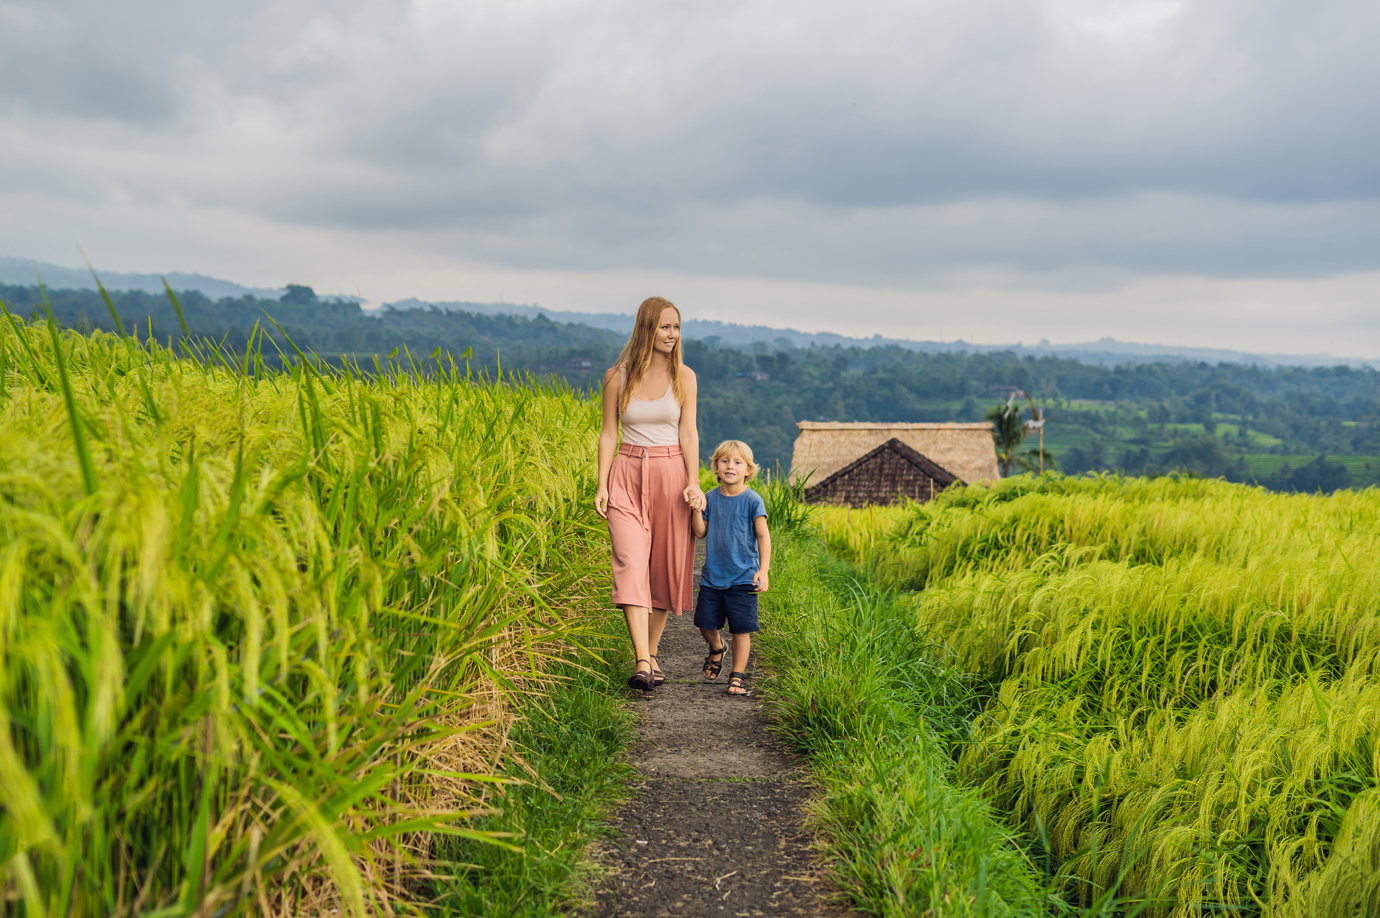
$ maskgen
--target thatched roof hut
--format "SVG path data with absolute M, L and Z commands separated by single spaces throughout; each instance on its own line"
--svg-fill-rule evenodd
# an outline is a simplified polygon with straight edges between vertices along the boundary
M 795 442 L 789 478 L 793 481 L 809 472 L 811 482 L 818 483 L 894 437 L 963 481 L 969 483 L 992 482 L 1000 478 L 990 422 L 966 423 L 907 423 L 885 424 L 873 422 L 802 422 L 797 423 L 801 433 Z
M 897 438 L 892 438 L 805 490 L 805 497 L 808 502 L 854 507 L 892 504 L 904 497 L 919 502 L 931 500 L 946 488 L 960 481 L 957 477 Z

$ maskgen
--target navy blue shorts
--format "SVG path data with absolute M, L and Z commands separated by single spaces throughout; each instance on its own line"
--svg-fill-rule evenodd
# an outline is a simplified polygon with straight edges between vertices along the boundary
M 701 584 L 695 611 L 694 624 L 697 628 L 716 630 L 721 629 L 727 620 L 731 634 L 755 633 L 759 631 L 758 618 L 758 595 L 752 583 L 719 589 Z

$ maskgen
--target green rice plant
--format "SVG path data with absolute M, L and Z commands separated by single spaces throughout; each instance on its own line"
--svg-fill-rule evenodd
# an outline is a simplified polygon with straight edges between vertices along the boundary
M 518 918 L 568 914 L 587 906 L 596 869 L 589 860 L 588 843 L 613 831 L 603 817 L 625 797 L 627 784 L 637 774 L 619 755 L 633 740 L 632 716 L 619 689 L 626 675 L 621 649 L 627 638 L 621 621 L 605 616 L 598 632 L 572 637 L 572 655 L 581 662 L 560 662 L 546 674 L 556 681 L 551 691 L 526 693 L 517 701 L 519 717 L 506 739 L 517 752 L 506 759 L 504 772 L 511 782 L 497 788 L 499 812 L 475 820 L 474 828 L 523 838 L 523 848 L 489 844 L 473 838 L 443 838 L 438 844 L 438 854 L 457 866 L 432 881 L 429 895 L 440 914 L 481 918 L 498 915 Z
M 805 481 L 790 482 L 780 476 L 769 476 L 759 481 L 755 480 L 751 483 L 762 496 L 772 533 L 780 534 L 804 532 L 812 528 L 815 509 L 804 502 Z
M 1380 618 L 1380 577 L 1364 562 L 1380 549 L 1380 492 L 1341 492 L 1325 498 L 1281 495 L 1200 479 L 1053 478 L 943 495 L 881 540 L 874 569 L 892 583 L 925 589 L 910 596 L 914 625 L 949 648 L 966 671 L 995 689 L 984 716 L 977 719 L 959 767 L 1028 837 L 1044 837 L 1075 897 L 1087 903 L 1111 893 L 1151 901 L 1153 914 L 1363 915 L 1380 913 L 1380 823 L 1373 817 L 1380 788 Z
M 945 745 L 964 732 L 976 700 L 961 671 L 940 661 L 944 655 L 903 616 L 896 594 L 827 567 L 818 544 L 792 534 L 775 543 L 773 590 L 762 598 L 765 629 L 760 647 L 772 673 L 763 685 L 784 738 L 808 752 L 812 776 L 822 789 L 811 820 L 825 838 L 831 877 L 855 907 L 870 915 L 1005 916 L 1044 914 L 1057 905 L 1048 895 L 1037 871 L 978 795 L 959 786 Z
M 204 342 L 183 342 L 187 360 L 151 342 L 30 325 L 7 313 L 0 328 L 0 658 L 0 912 L 20 902 L 26 915 L 394 913 L 436 868 L 434 840 L 439 834 L 513 844 L 471 820 L 494 806 L 514 698 L 561 652 L 575 613 L 598 602 L 603 540 L 588 520 L 595 407 L 569 391 L 475 379 L 452 364 L 426 379 L 396 363 L 329 368 L 301 355 L 286 372 L 265 372 L 261 353 L 231 354 Z
M 1370 492 L 1343 491 L 1322 502 L 1309 496 L 1279 494 L 1216 480 L 1164 478 L 1120 479 L 1113 477 L 1066 478 L 1049 474 L 1033 481 L 1010 479 L 991 488 L 976 486 L 944 492 L 933 502 L 915 506 L 901 533 L 880 547 L 877 568 L 888 580 L 920 588 L 932 577 L 947 577 L 969 569 L 1023 570 L 1033 559 L 1056 547 L 1077 546 L 1096 550 L 1096 557 L 1142 564 L 1160 564 L 1176 557 L 1200 555 L 1228 563 L 1264 564 L 1281 557 L 1318 558 L 1323 566 L 1340 568 L 1353 564 L 1354 552 L 1372 544 L 1380 506 Z
M 908 503 L 890 506 L 871 506 L 859 508 L 824 506 L 815 509 L 815 518 L 823 535 L 826 547 L 832 555 L 853 564 L 869 567 L 879 539 L 909 519 L 912 513 Z

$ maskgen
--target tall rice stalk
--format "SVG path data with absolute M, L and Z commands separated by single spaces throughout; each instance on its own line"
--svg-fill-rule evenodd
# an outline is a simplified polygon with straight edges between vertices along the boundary
M 569 611 L 597 591 L 601 541 L 585 522 L 596 417 L 591 404 L 567 391 L 476 380 L 454 366 L 426 380 L 392 362 L 370 374 L 302 359 L 285 372 L 265 372 L 258 353 L 233 355 L 204 342 L 186 342 L 187 360 L 158 345 L 106 335 L 61 333 L 7 316 L 0 326 L 0 672 L 0 914 L 19 901 L 28 915 L 299 913 L 341 908 L 356 916 L 406 909 L 411 879 L 429 870 L 429 833 L 471 834 L 465 817 L 491 804 L 485 786 L 499 770 L 505 698 L 531 680 L 570 626 Z
M 1221 481 L 1056 478 L 1041 484 L 969 490 L 914 509 L 902 528 L 880 542 L 875 568 L 895 583 L 926 588 L 911 596 L 918 626 L 948 645 L 969 670 L 994 685 L 996 694 L 960 765 L 1022 828 L 1044 834 L 1085 902 L 1110 889 L 1124 895 L 1162 898 L 1157 914 L 1194 915 L 1222 912 L 1310 916 L 1380 914 L 1380 639 L 1380 576 L 1367 561 L 1380 551 L 1380 493 L 1370 491 L 1319 497 L 1278 495 Z

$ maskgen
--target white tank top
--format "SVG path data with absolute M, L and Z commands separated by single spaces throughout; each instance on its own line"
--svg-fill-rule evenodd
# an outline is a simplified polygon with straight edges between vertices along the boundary
M 620 415 L 623 443 L 635 446 L 679 446 L 679 432 L 681 408 L 675 397 L 673 388 L 668 380 L 667 390 L 661 398 L 656 400 L 642 400 L 633 395 Z

